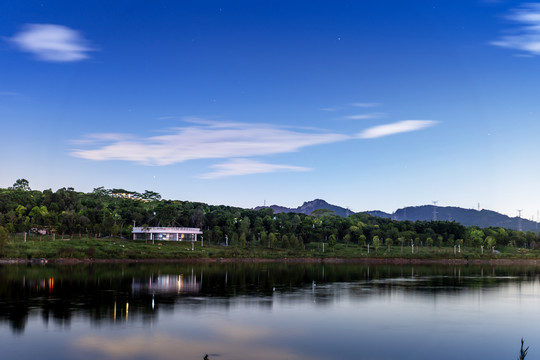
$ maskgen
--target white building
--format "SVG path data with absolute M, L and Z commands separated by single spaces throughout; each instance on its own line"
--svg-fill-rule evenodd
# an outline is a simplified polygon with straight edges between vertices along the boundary
M 199 228 L 173 227 L 134 227 L 132 232 L 134 240 L 147 240 L 170 241 L 197 241 L 197 235 L 203 234 Z

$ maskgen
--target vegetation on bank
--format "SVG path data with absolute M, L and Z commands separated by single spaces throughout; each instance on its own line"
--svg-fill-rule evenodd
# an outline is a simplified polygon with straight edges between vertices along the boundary
M 111 260 L 115 259 L 126 260 L 165 259 L 219 259 L 223 258 L 256 259 L 295 259 L 307 258 L 320 259 L 331 258 L 354 259 L 428 259 L 451 260 L 482 260 L 502 259 L 529 260 L 540 259 L 540 250 L 535 250 L 511 247 L 503 247 L 499 253 L 485 252 L 475 248 L 462 248 L 460 253 L 455 247 L 407 246 L 383 246 L 375 248 L 371 245 L 352 246 L 338 243 L 333 246 L 323 242 L 305 244 L 305 249 L 268 248 L 252 245 L 243 247 L 236 245 L 227 246 L 197 242 L 167 242 L 131 240 L 117 238 L 97 239 L 76 236 L 72 238 L 55 238 L 51 236 L 37 235 L 27 237 L 25 243 L 23 235 L 11 236 L 2 249 L 1 258 L 8 259 L 24 259 L 28 260 L 47 259 Z
M 256 210 L 222 206 L 215 206 L 197 202 L 164 200 L 155 192 L 134 193 L 121 189 L 96 188 L 90 193 L 77 192 L 72 188 L 39 191 L 31 190 L 27 180 L 19 179 L 9 189 L 0 189 L 0 258 L 79 258 L 83 259 L 214 258 L 246 257 L 251 258 L 314 257 L 333 257 L 354 258 L 358 257 L 471 258 L 538 258 L 537 243 L 539 234 L 499 228 L 466 227 L 456 222 L 444 221 L 396 221 L 360 213 L 343 218 L 321 208 L 310 215 L 291 213 L 274 214 L 271 208 Z M 180 226 L 197 227 L 203 230 L 202 241 L 193 245 L 185 242 L 161 244 L 129 240 L 133 226 Z M 223 246 L 227 237 L 229 246 Z

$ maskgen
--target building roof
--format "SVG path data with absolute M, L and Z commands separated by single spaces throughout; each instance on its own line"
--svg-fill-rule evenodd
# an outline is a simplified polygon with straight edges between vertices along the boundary
M 174 233 L 195 234 L 203 234 L 200 228 L 178 227 L 134 227 L 132 233 Z

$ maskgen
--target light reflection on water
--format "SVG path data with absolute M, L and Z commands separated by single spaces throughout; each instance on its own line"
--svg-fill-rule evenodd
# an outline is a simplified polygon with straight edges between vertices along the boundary
M 537 335 L 540 316 L 540 284 L 536 269 L 518 268 L 429 267 L 340 265 L 234 265 L 85 266 L 81 267 L 2 267 L 0 273 L 0 346 L 3 350 L 2 358 L 85 359 L 202 359 L 205 353 L 212 359 L 451 359 L 471 358 L 516 359 L 521 336 L 531 348 L 530 357 L 540 354 L 540 340 Z

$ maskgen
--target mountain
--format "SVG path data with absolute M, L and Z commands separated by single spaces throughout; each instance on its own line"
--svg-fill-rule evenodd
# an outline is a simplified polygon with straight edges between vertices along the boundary
M 474 225 L 481 228 L 494 227 L 500 227 L 517 230 L 521 227 L 522 231 L 538 231 L 536 222 L 516 217 L 511 217 L 489 210 L 481 210 L 467 209 L 456 207 L 442 207 L 430 205 L 410 207 L 401 208 L 397 210 L 392 214 L 377 210 L 363 212 L 378 217 L 389 218 L 400 221 L 408 220 L 411 221 L 429 221 L 434 219 L 434 209 L 437 220 L 458 222 L 465 226 L 470 226 Z M 276 213 L 303 213 L 309 215 L 315 210 L 324 209 L 330 210 L 336 215 L 346 217 L 355 213 L 348 209 L 335 205 L 330 204 L 323 200 L 319 199 L 306 202 L 297 208 L 290 208 L 274 205 L 263 207 L 256 207 L 255 210 L 266 208 L 270 208 Z
M 354 213 L 348 209 L 335 205 L 330 204 L 323 200 L 319 199 L 315 199 L 315 200 L 304 202 L 304 204 L 296 208 L 289 208 L 276 205 L 257 207 L 253 210 L 259 210 L 265 208 L 270 208 L 276 213 L 303 213 L 309 215 L 316 210 L 322 209 L 326 209 L 332 211 L 336 215 L 346 217 Z
M 386 213 L 381 211 L 365 211 L 370 215 L 398 220 L 406 220 L 415 221 L 419 220 L 426 221 L 433 220 L 435 215 L 437 220 L 448 221 L 455 221 L 465 226 L 475 225 L 481 228 L 492 227 L 501 227 L 511 229 L 518 230 L 521 222 L 521 227 L 523 231 L 537 231 L 537 223 L 533 221 L 511 217 L 489 210 L 481 210 L 467 209 L 456 207 L 442 207 L 430 205 L 413 207 L 407 207 L 396 210 L 393 214 Z

